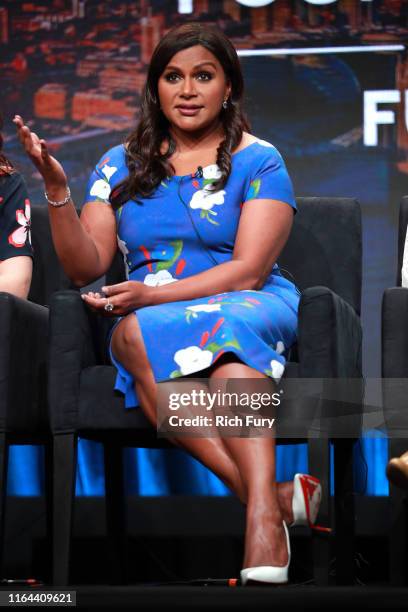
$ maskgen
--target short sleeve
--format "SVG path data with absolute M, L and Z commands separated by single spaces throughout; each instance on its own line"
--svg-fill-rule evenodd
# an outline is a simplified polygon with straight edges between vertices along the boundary
M 0 262 L 18 256 L 26 256 L 33 257 L 33 251 L 31 243 L 31 204 L 29 199 L 25 182 L 22 176 L 17 171 L 9 175 L 2 176 L 0 180 Z
M 243 203 L 256 199 L 272 199 L 281 201 L 287 203 L 297 212 L 293 186 L 282 157 L 275 147 L 264 141 L 260 141 L 265 143 L 255 157 L 251 168 L 250 183 L 244 198 Z
M 123 145 L 119 145 L 106 152 L 100 159 L 93 170 L 89 178 L 84 199 L 84 203 L 91 202 L 99 202 L 110 205 L 109 197 L 113 187 L 121 181 L 120 177 L 123 173 L 124 166 L 126 166 L 125 161 Z

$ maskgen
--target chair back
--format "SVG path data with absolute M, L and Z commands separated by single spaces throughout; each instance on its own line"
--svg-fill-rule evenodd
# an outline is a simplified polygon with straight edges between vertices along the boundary
M 297 201 L 298 209 L 290 236 L 278 260 L 283 275 L 287 277 L 285 270 L 289 272 L 292 278 L 301 291 L 311 286 L 326 286 L 345 300 L 353 307 L 358 315 L 361 310 L 362 253 L 361 209 L 358 202 L 351 198 L 319 197 L 299 197 Z
M 47 207 L 44 205 L 33 205 L 31 212 L 31 218 L 32 230 L 31 235 L 34 255 L 32 280 L 28 299 L 33 302 L 43 305 L 48 305 L 51 294 L 58 290 L 75 288 L 65 274 L 59 262 L 53 243 L 52 239 Z
M 398 261 L 397 276 L 396 285 L 401 287 L 401 274 L 403 259 L 405 242 L 407 230 L 408 222 L 408 196 L 403 196 L 400 203 L 399 216 L 398 241 Z

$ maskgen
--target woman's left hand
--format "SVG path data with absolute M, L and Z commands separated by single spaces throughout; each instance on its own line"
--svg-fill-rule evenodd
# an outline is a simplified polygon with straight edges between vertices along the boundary
M 105 296 L 92 292 L 81 294 L 82 299 L 95 311 L 106 316 L 122 316 L 134 310 L 151 304 L 151 293 L 153 288 L 141 282 L 135 281 L 127 281 L 114 285 L 102 287 L 102 291 Z M 109 304 L 114 308 L 108 309 L 104 308 Z

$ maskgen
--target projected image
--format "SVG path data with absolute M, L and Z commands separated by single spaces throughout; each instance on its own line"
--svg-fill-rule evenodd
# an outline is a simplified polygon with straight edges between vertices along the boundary
M 312 55 L 309 47 L 349 45 L 400 44 L 407 38 L 407 8 L 404 2 L 393 1 L 359 2 L 345 0 L 319 7 L 300 0 L 295 2 L 280 0 L 260 8 L 249 8 L 234 0 L 197 0 L 189 2 L 124 0 L 116 3 L 91 0 L 45 0 L 33 3 L 16 0 L 6 0 L 0 10 L 2 107 L 6 117 L 6 144 L 10 154 L 31 178 L 30 187 L 40 199 L 39 179 L 23 157 L 16 142 L 10 118 L 17 111 L 29 120 L 33 129 L 48 139 L 64 164 L 71 179 L 74 196 L 82 199 L 86 176 L 102 150 L 122 140 L 137 121 L 140 96 L 152 50 L 166 30 L 173 25 L 188 20 L 199 20 L 218 24 L 233 41 L 238 51 L 246 53 L 264 49 L 309 49 L 304 55 L 242 56 L 247 88 L 247 110 L 255 133 L 263 133 L 282 150 L 290 166 L 292 157 L 295 182 L 304 194 L 314 187 L 302 183 L 309 170 L 303 175 L 297 160 L 311 156 L 341 153 L 362 141 L 362 91 L 370 88 L 391 89 L 404 86 L 396 77 L 397 67 L 402 80 L 406 70 L 402 53 L 387 51 L 365 53 Z M 384 130 L 381 144 L 391 145 L 390 130 Z M 399 162 L 405 160 L 405 142 L 400 138 Z

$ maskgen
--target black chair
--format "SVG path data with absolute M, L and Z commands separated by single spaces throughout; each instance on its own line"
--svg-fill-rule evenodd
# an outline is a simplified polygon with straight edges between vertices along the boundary
M 4 525 L 6 505 L 7 475 L 9 448 L 10 444 L 25 445 L 45 445 L 45 478 L 47 513 L 47 531 L 49 538 L 52 531 L 51 491 L 52 475 L 52 437 L 48 419 L 47 396 L 47 364 L 48 306 L 51 295 L 54 291 L 72 286 L 62 271 L 52 244 L 47 207 L 32 207 L 32 239 L 34 251 L 33 274 L 28 301 L 0 291 L 0 394 L 0 555 L 4 551 Z
M 122 398 L 112 392 L 116 371 L 107 361 L 105 344 L 110 322 L 90 312 L 75 291 L 54 293 L 51 301 L 49 401 L 54 442 L 54 584 L 63 586 L 69 583 L 69 560 L 78 436 L 104 443 L 107 521 L 113 563 L 112 580 L 117 583 L 126 581 L 125 552 L 126 532 L 122 452 L 124 446 L 158 447 L 164 444 L 139 410 L 125 410 Z M 299 315 L 299 330 L 298 341 L 286 370 L 286 377 L 315 378 L 361 378 L 361 346 L 362 336 L 360 320 L 361 282 L 361 218 L 359 205 L 354 199 L 332 198 L 298 198 L 299 209 L 290 238 L 278 262 L 293 275 L 302 293 Z M 352 458 L 353 438 L 334 439 L 335 475 L 335 523 L 337 546 L 337 582 L 352 582 L 354 509 L 353 505 Z M 330 506 L 330 440 L 333 436 L 310 437 L 308 442 L 309 471 L 322 480 L 323 494 L 319 523 L 332 525 Z M 330 538 L 315 533 L 315 581 L 321 585 L 329 583 Z M 108 282 L 118 282 L 123 276 L 122 259 L 118 258 L 108 276 Z M 288 422 L 299 414 L 299 404 L 292 403 L 293 414 L 286 414 Z M 341 408 L 339 402 L 333 402 L 333 411 Z
M 388 443 L 388 458 L 399 456 L 408 449 L 408 415 L 406 403 L 408 388 L 408 288 L 401 287 L 401 273 L 405 240 L 408 224 L 408 195 L 401 199 L 399 217 L 397 286 L 388 289 L 383 293 L 382 312 L 382 380 L 384 416 L 389 438 Z M 408 581 L 407 568 L 408 557 L 407 553 L 408 517 L 407 505 L 408 501 L 406 492 L 390 483 L 389 500 L 390 504 L 389 551 L 389 576 L 392 586 L 399 586 L 406 585 Z

